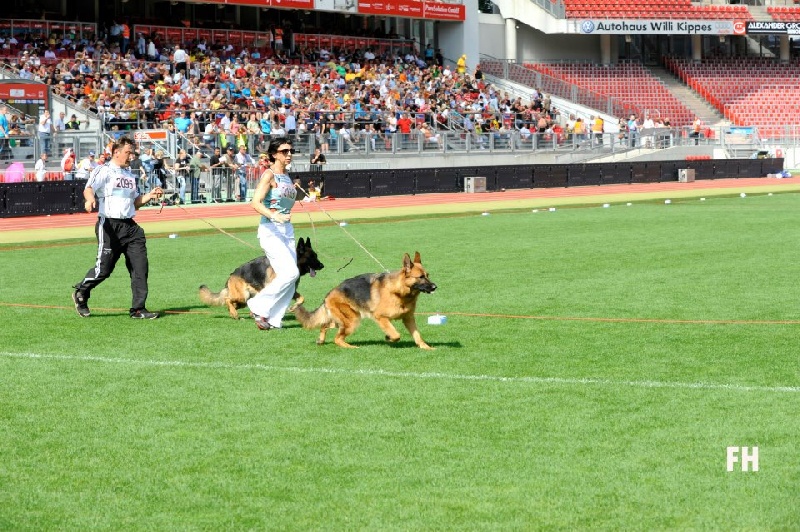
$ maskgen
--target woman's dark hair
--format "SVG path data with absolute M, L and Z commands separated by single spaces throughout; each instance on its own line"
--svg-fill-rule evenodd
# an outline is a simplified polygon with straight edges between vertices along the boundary
M 271 163 L 275 161 L 274 157 L 281 145 L 288 144 L 293 146 L 293 142 L 287 137 L 283 136 L 282 137 L 274 138 L 271 140 L 267 150 L 268 157 Z

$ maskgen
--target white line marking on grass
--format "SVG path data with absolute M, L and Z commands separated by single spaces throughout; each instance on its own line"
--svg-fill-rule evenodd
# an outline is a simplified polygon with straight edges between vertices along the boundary
M 269 372 L 277 372 L 344 375 L 357 376 L 420 379 L 433 379 L 459 381 L 570 385 L 591 385 L 616 387 L 683 389 L 716 390 L 742 392 L 800 393 L 800 386 L 754 386 L 697 382 L 639 381 L 617 380 L 594 378 L 569 378 L 553 377 L 476 375 L 433 372 L 420 372 L 394 371 L 378 369 L 357 369 L 314 367 L 275 366 L 260 364 L 232 364 L 217 362 L 192 362 L 169 360 L 142 360 L 123 358 L 109 358 L 94 356 L 75 356 L 29 353 L 16 353 L 0 352 L 0 357 L 83 362 L 93 362 L 161 367 L 238 370 L 255 370 Z

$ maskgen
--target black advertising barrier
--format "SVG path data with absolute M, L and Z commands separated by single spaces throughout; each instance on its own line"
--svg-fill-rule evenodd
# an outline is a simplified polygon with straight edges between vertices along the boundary
M 495 180 L 491 184 L 487 179 L 487 190 L 515 189 L 530 188 L 533 186 L 532 175 L 532 165 L 505 165 L 496 167 L 495 172 Z
M 682 162 L 669 161 L 665 161 L 660 164 L 660 181 L 663 182 L 677 181 L 679 176 L 678 175 L 678 171 L 683 168 L 687 168 L 686 164 Z
M 464 177 L 479 176 L 487 177 L 487 190 L 577 186 L 585 184 L 636 183 L 677 181 L 679 168 L 695 168 L 695 179 L 712 179 L 724 172 L 726 177 L 763 177 L 770 173 L 777 173 L 783 169 L 784 159 L 772 159 L 745 159 L 689 161 L 681 160 L 626 163 L 612 163 L 569 165 L 528 165 L 488 167 L 432 168 L 413 170 L 398 170 L 326 171 L 322 173 L 325 182 L 324 193 L 336 197 L 367 197 L 371 195 L 391 195 L 464 191 Z M 373 176 L 385 176 L 384 172 L 393 172 L 392 188 L 386 186 L 386 178 Z M 306 180 L 320 174 L 302 173 L 294 176 Z
M 464 191 L 464 176 L 476 176 L 481 175 L 474 173 L 472 169 L 466 168 L 442 168 L 435 169 L 435 173 L 431 187 L 437 187 L 437 192 Z
M 698 160 L 686 161 L 686 165 L 685 168 L 695 169 L 695 180 L 706 180 L 714 178 L 714 160 L 708 159 L 710 160 Z
M 653 183 L 661 181 L 661 163 L 649 162 L 638 162 L 631 164 L 631 182 L 636 183 Z M 675 179 L 677 182 L 677 175 Z
M 731 161 L 737 163 L 738 167 L 737 177 L 742 177 L 742 178 L 758 176 L 765 176 L 767 173 L 761 174 L 762 164 L 762 160 L 756 159 L 740 159 Z
M 446 193 L 450 192 L 463 191 L 463 180 L 459 178 L 459 168 L 426 168 L 417 171 L 417 187 L 415 193 Z M 483 174 L 469 174 L 472 175 L 485 175 Z
M 602 165 L 601 184 L 631 184 L 631 167 L 630 163 L 614 163 Z
M 727 160 L 721 159 L 719 160 L 714 160 L 714 164 L 713 175 L 714 179 L 721 179 L 734 177 L 738 177 L 738 165 L 735 160 Z
M 768 174 L 776 174 L 782 172 L 784 168 L 784 158 L 774 158 L 772 159 L 762 159 L 761 176 L 765 176 Z
M 346 178 L 348 185 L 348 189 L 352 197 L 368 197 L 372 196 L 371 185 L 372 170 L 365 172 L 355 172 L 349 171 L 345 173 Z
M 492 190 L 533 188 L 533 165 L 519 165 L 517 166 L 503 166 L 497 168 L 496 177 L 496 187 Z
M 567 165 L 535 165 L 534 172 L 533 187 L 538 188 L 563 187 L 568 186 L 568 169 Z
M 395 170 L 393 173 L 393 183 L 394 185 L 393 194 L 415 194 L 417 191 L 419 178 L 421 171 L 417 170 L 405 171 L 407 170 Z
M 397 169 L 393 171 L 393 180 L 395 188 L 392 194 L 413 194 L 417 192 L 418 188 L 417 176 L 420 171 L 416 169 Z M 379 195 L 387 195 L 386 193 L 382 193 Z
M 291 173 L 292 177 L 301 179 L 301 183 L 307 183 L 309 179 L 315 180 L 318 185 L 322 183 L 322 194 L 326 196 L 329 195 L 335 197 L 349 197 L 342 194 L 346 189 L 345 178 L 344 180 L 345 172 L 339 171 L 325 171 L 320 174 L 316 172 L 303 172 Z
M 394 171 L 388 170 L 374 170 L 370 176 L 370 196 L 379 196 L 392 195 L 395 190 L 402 190 L 401 185 L 395 178 Z M 413 193 L 413 183 L 409 188 L 410 192 L 398 192 L 401 194 Z
M 0 217 L 8 217 L 29 216 L 47 214 L 65 214 L 81 212 L 83 208 L 83 190 L 86 184 L 86 180 L 77 180 L 73 181 L 31 182 L 17 183 L 0 183 Z
M 661 162 L 649 162 L 645 164 L 645 174 L 647 178 L 648 182 L 661 182 Z M 677 181 L 677 177 L 673 181 Z
M 464 177 L 483 176 L 487 178 L 487 190 L 557 187 L 618 183 L 676 181 L 678 168 L 694 168 L 696 179 L 763 177 L 781 172 L 784 167 L 784 158 L 767 159 L 743 159 L 688 161 L 662 161 L 642 163 L 615 163 L 568 165 L 533 165 L 385 170 L 356 170 L 292 173 L 293 177 L 303 180 L 314 179 L 324 182 L 323 194 L 335 197 L 347 198 L 439 192 L 459 192 L 464 190 Z M 83 207 L 82 194 L 86 180 L 14 183 L 0 183 L 0 217 L 27 216 L 81 212 Z
M 600 185 L 602 182 L 602 176 L 604 168 L 611 165 L 591 164 L 577 164 L 569 167 L 568 180 L 569 186 L 581 186 Z

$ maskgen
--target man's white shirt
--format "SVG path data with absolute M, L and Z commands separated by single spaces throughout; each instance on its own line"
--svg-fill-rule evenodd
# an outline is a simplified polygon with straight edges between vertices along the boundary
M 106 218 L 125 219 L 134 218 L 136 210 L 134 203 L 139 194 L 137 188 L 137 180 L 129 170 L 118 166 L 111 162 L 96 168 L 90 176 L 85 187 L 91 187 L 98 198 L 98 214 Z

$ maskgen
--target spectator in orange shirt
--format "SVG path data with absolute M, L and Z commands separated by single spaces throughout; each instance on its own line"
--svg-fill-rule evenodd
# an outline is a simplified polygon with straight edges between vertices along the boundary
M 410 138 L 412 122 L 408 113 L 404 113 L 401 117 L 397 122 L 397 126 L 402 136 L 402 139 L 404 146 Z

